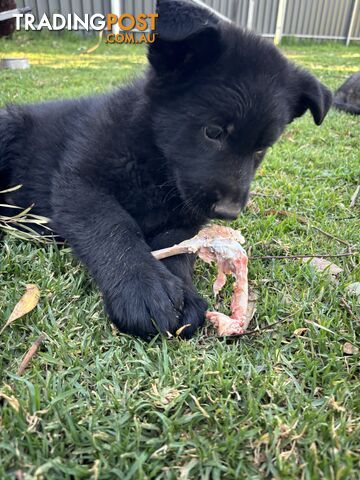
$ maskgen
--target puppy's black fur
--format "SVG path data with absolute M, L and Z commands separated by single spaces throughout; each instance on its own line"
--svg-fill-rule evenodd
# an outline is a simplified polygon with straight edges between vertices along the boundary
M 335 92 L 333 105 L 336 109 L 355 115 L 360 115 L 360 70 L 346 80 L 346 82 L 342 84 L 340 88 Z
M 0 112 L 0 188 L 22 183 L 22 189 L 8 195 L 7 202 L 26 207 L 35 202 L 35 212 L 50 218 L 55 232 L 68 240 L 78 258 L 86 265 L 102 292 L 108 314 L 120 330 L 145 337 L 158 332 L 173 332 L 184 324 L 192 324 L 184 332 L 190 336 L 203 322 L 207 303 L 199 297 L 192 284 L 192 259 L 183 255 L 159 263 L 151 255 L 151 250 L 170 246 L 194 235 L 211 218 L 235 218 L 247 200 L 251 181 L 268 148 L 276 141 L 289 123 L 310 110 L 317 125 L 321 124 L 331 104 L 332 94 L 312 76 L 289 63 L 271 43 L 220 20 L 210 12 L 186 0 L 159 0 L 158 40 L 148 48 L 149 66 L 145 75 L 130 85 L 105 96 L 8 108 Z

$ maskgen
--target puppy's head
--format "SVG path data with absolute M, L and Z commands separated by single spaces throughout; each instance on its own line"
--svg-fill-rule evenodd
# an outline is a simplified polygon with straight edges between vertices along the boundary
M 316 124 L 321 125 L 332 103 L 332 96 L 329 90 L 308 73 L 294 66 L 270 42 L 223 21 L 209 11 L 188 0 L 158 0 L 158 39 L 149 47 L 149 60 L 152 67 L 149 85 L 149 93 L 153 103 L 154 129 L 157 143 L 167 159 L 171 172 L 184 201 L 194 212 L 207 217 L 231 219 L 236 217 L 247 202 L 251 182 L 268 148 L 275 143 L 289 123 L 309 110 Z

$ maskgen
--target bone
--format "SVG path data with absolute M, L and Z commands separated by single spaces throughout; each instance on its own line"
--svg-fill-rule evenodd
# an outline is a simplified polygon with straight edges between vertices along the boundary
M 233 294 L 231 304 L 231 315 L 230 317 L 219 312 L 212 311 L 207 313 L 206 317 L 215 327 L 219 336 L 223 336 L 240 335 L 246 332 L 251 318 L 247 313 L 248 303 L 248 258 L 245 251 L 241 245 L 244 241 L 243 236 L 237 231 L 227 227 L 219 226 L 215 225 L 201 230 L 198 235 L 177 245 L 157 251 L 152 252 L 153 256 L 159 260 L 172 256 L 183 254 L 196 254 L 204 261 L 209 264 L 214 262 L 217 265 L 218 273 L 213 289 L 215 296 L 219 293 L 224 286 L 228 275 L 232 275 L 234 279 L 233 290 Z

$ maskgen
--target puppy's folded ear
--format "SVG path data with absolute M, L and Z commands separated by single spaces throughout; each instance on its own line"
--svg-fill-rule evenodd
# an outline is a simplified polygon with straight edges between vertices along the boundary
M 317 80 L 313 75 L 305 71 L 296 69 L 295 72 L 294 87 L 292 90 L 293 99 L 292 112 L 292 119 L 302 116 L 308 109 L 310 110 L 316 125 L 321 125 L 332 104 L 333 99 L 331 91 Z
M 184 72 L 191 70 L 194 66 L 198 69 L 216 57 L 220 49 L 220 35 L 218 26 L 220 19 L 208 9 L 200 6 L 189 0 L 157 0 L 157 11 L 158 15 L 155 33 L 157 34 L 155 42 L 149 46 L 148 57 L 151 64 L 159 73 Z

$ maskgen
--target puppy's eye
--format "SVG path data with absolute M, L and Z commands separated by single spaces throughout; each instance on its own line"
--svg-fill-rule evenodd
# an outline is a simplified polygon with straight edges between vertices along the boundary
M 212 140 L 219 140 L 222 136 L 224 132 L 223 128 L 219 126 L 215 125 L 211 125 L 204 128 L 204 134 L 207 139 Z
M 259 150 L 255 152 L 256 155 L 260 155 L 259 156 L 264 154 L 266 149 L 265 148 L 260 150 Z

